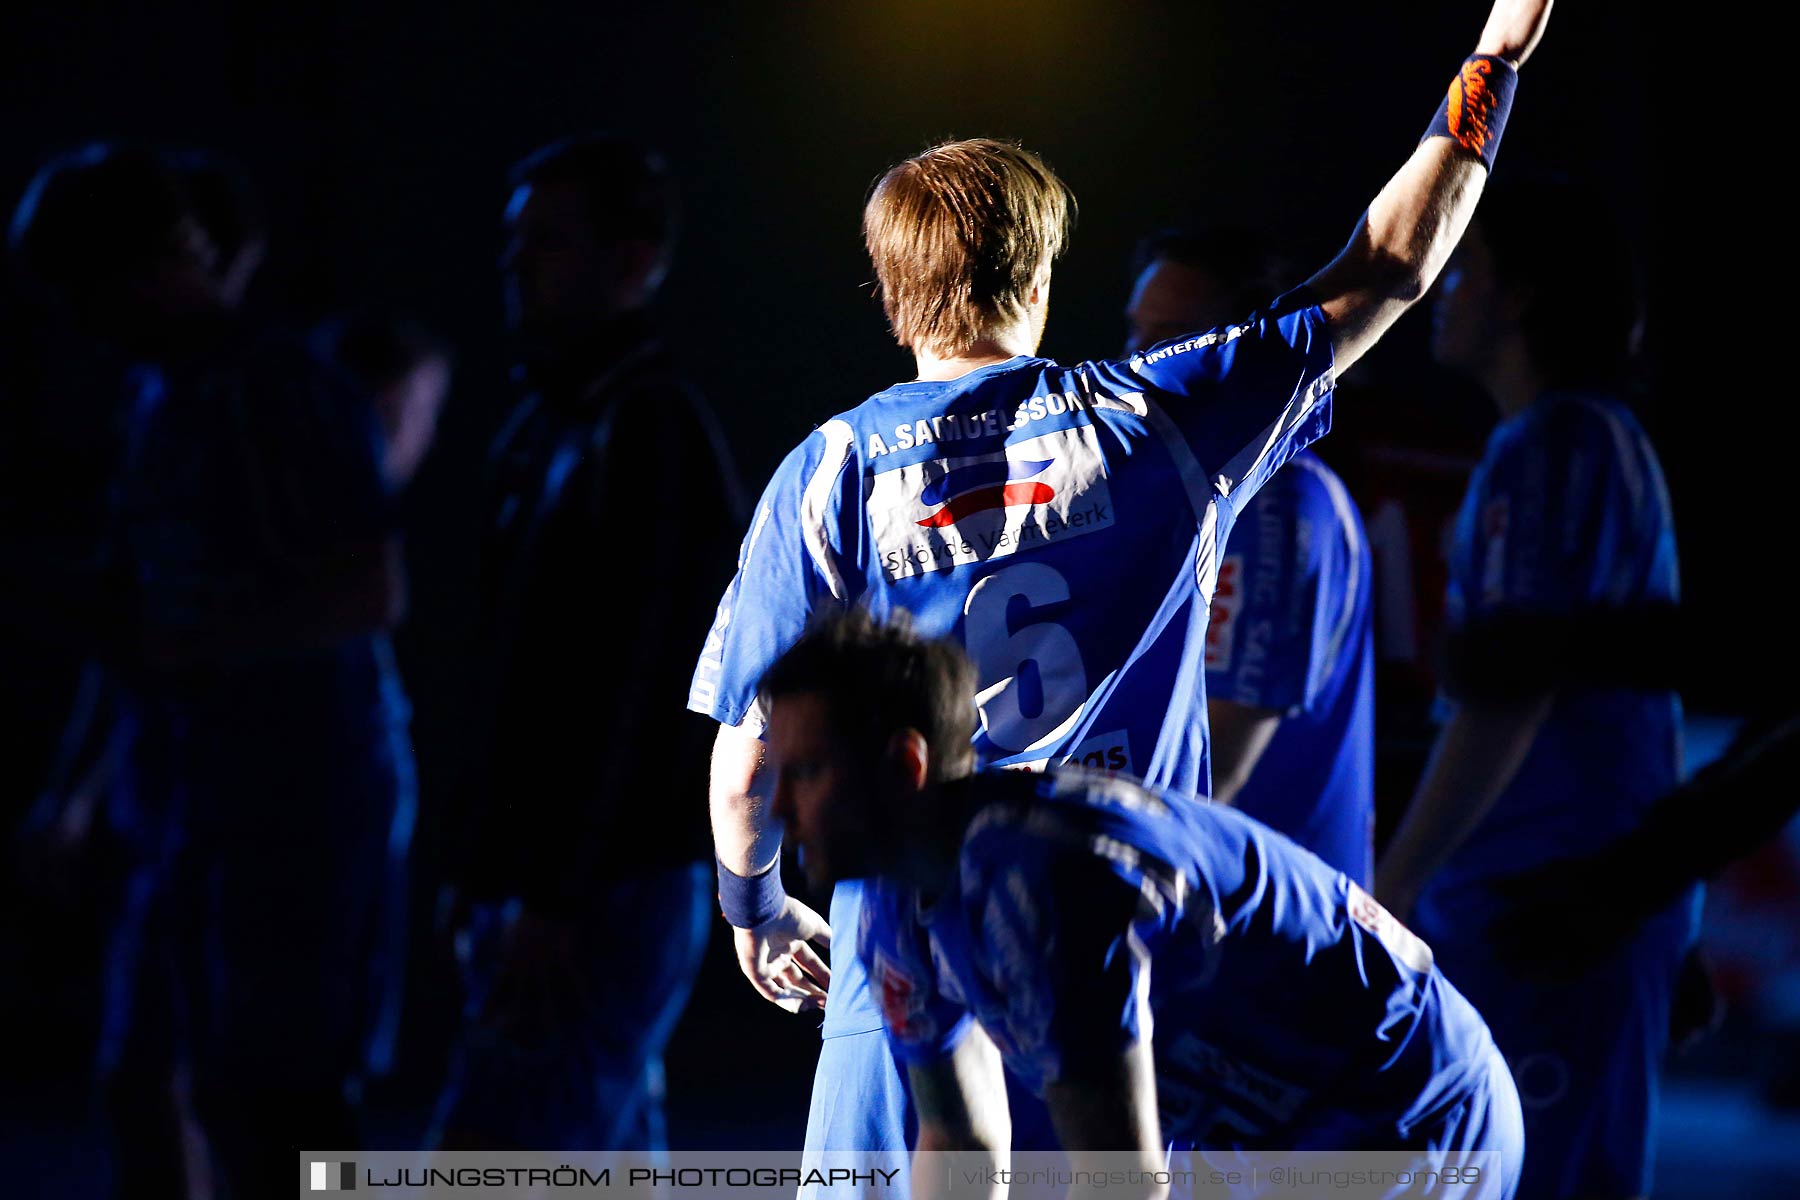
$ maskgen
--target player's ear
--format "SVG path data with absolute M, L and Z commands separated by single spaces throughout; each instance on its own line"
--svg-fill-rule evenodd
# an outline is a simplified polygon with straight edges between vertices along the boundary
M 930 762 L 929 746 L 924 736 L 915 729 L 909 728 L 892 734 L 887 747 L 888 766 L 896 779 L 906 790 L 918 791 L 923 789 L 929 774 Z
M 1051 264 L 1047 261 L 1038 270 L 1026 298 L 1028 306 L 1035 308 L 1046 302 L 1050 285 L 1051 275 Z

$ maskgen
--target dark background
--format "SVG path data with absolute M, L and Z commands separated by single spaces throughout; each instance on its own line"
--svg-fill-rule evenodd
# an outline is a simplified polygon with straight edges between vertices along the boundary
M 1057 272 L 1045 353 L 1064 359 L 1109 355 L 1120 345 L 1129 249 L 1139 234 L 1170 221 L 1238 223 L 1276 231 L 1303 273 L 1323 264 L 1415 141 L 1486 15 L 1481 4 L 980 2 L 461 6 L 322 1 L 300 5 L 165 4 L 125 13 L 90 4 L 12 5 L 0 20 L 0 194 L 10 206 L 45 155 L 94 138 L 133 138 L 219 149 L 246 165 L 269 205 L 274 237 L 253 303 L 296 322 L 365 302 L 411 309 L 449 337 L 461 359 L 438 447 L 411 496 L 412 617 L 402 639 L 424 785 L 418 856 L 425 888 L 444 833 L 433 805 L 459 772 L 476 487 L 482 451 L 510 399 L 495 266 L 506 166 L 545 140 L 593 128 L 633 135 L 665 149 L 683 185 L 685 230 L 662 308 L 689 368 L 720 409 L 754 483 L 815 424 L 912 370 L 886 335 L 859 242 L 860 201 L 886 165 L 947 136 L 1013 136 L 1052 161 L 1082 202 L 1078 234 Z M 1767 580 L 1788 545 L 1781 492 L 1789 397 L 1778 312 L 1725 276 L 1739 260 L 1762 261 L 1758 204 L 1714 132 L 1756 108 L 1736 90 L 1717 91 L 1702 71 L 1754 35 L 1693 29 L 1659 5 L 1564 2 L 1522 82 L 1499 173 L 1559 170 L 1602 185 L 1640 249 L 1648 299 L 1648 369 L 1638 402 L 1664 457 L 1679 521 L 1690 615 L 1682 643 L 1664 648 L 1682 669 L 1691 706 L 1740 713 L 1781 700 L 1793 638 L 1785 605 Z M 753 1037 L 779 1067 L 781 1104 L 804 1096 L 811 1039 L 752 998 L 717 944 L 698 1006 L 670 1061 L 679 1086 L 733 1038 Z M 1366 372 L 1403 373 L 1422 359 L 1425 318 L 1414 313 Z M 430 978 L 415 994 L 408 1056 L 427 1065 L 434 1036 Z M 711 1067 L 709 1086 L 731 1090 L 736 1068 Z M 621 527 L 616 552 L 627 572 L 632 530 Z M 1340 430 L 1359 418 L 1349 402 L 1337 414 Z
M 84 4 L 11 10 L 0 46 L 6 105 L 0 195 L 13 199 L 44 155 L 93 138 L 139 138 L 220 148 L 245 164 L 267 197 L 275 234 L 255 300 L 300 320 L 357 302 L 413 309 L 452 338 L 463 360 L 440 443 L 416 495 L 413 689 L 427 698 L 452 670 L 467 545 L 462 525 L 480 452 L 508 401 L 495 265 L 506 166 L 550 138 L 596 127 L 636 136 L 664 148 L 683 182 L 686 227 L 663 307 L 690 367 L 720 408 L 754 481 L 814 424 L 911 371 L 873 304 L 857 223 L 867 185 L 890 162 L 947 136 L 1008 135 L 1045 155 L 1078 193 L 1081 225 L 1057 275 L 1045 353 L 1068 360 L 1117 350 L 1130 247 L 1141 232 L 1170 221 L 1238 223 L 1272 230 L 1305 271 L 1324 263 L 1413 143 L 1485 16 L 1481 4 L 1410 5 L 1034 2 L 734 5 L 371 6 L 329 1 L 255 8 L 183 3 L 123 14 Z M 1773 689 L 1743 669 L 1750 626 L 1779 627 L 1775 606 L 1746 570 L 1757 514 L 1741 478 L 1785 393 L 1778 368 L 1746 387 L 1719 372 L 1756 369 L 1757 340 L 1780 335 L 1734 317 L 1722 250 L 1753 217 L 1705 161 L 1723 155 L 1702 132 L 1708 111 L 1745 98 L 1708 82 L 1698 31 L 1674 29 L 1642 4 L 1564 3 L 1526 71 L 1499 174 L 1557 170 L 1603 185 L 1639 246 L 1649 302 L 1649 388 L 1639 399 L 1672 481 L 1698 641 L 1680 648 L 1701 703 L 1732 707 Z M 1389 365 L 1420 347 L 1425 320 L 1415 313 L 1395 335 Z M 429 768 L 444 735 L 427 700 L 418 730 Z

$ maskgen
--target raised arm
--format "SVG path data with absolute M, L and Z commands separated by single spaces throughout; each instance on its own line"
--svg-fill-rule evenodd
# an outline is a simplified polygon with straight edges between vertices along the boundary
M 1374 199 L 1343 251 L 1307 283 L 1330 322 L 1336 372 L 1340 374 L 1371 348 L 1404 311 L 1426 293 L 1467 228 L 1486 180 L 1483 131 L 1465 138 L 1429 135 Z M 1522 65 L 1545 31 L 1552 0 L 1496 0 L 1474 53 L 1502 59 L 1514 69 Z M 1484 142 L 1498 141 L 1497 129 Z M 1470 116 L 1458 109 L 1459 120 Z

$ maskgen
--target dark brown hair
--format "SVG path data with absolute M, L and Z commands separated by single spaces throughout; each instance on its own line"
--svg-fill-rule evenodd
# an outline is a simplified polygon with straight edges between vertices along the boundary
M 975 672 L 972 664 L 955 642 L 925 638 L 915 631 L 908 613 L 901 609 L 882 622 L 860 607 L 816 617 L 802 636 L 768 670 L 759 683 L 758 694 L 766 710 L 777 697 L 813 693 L 822 697 L 836 736 L 849 740 L 859 761 L 867 762 L 880 753 L 894 733 L 915 729 L 925 738 L 929 753 L 929 775 L 933 781 L 965 773 L 973 752 Z

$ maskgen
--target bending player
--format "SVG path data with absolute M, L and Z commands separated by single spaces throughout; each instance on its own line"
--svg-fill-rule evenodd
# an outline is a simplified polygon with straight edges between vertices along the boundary
M 830 927 L 780 886 L 779 827 L 755 788 L 765 714 L 756 703 L 755 683 L 817 611 L 860 601 L 878 614 L 904 606 L 930 635 L 957 635 L 979 670 L 977 760 L 1014 766 L 1090 761 L 1193 797 L 1209 780 L 1202 657 L 1219 552 L 1236 514 L 1270 474 L 1328 428 L 1333 375 L 1355 362 L 1430 285 L 1472 214 L 1498 141 L 1517 67 L 1542 35 L 1548 0 L 1500 0 L 1425 139 L 1371 205 L 1344 251 L 1307 284 L 1233 326 L 1164 343 L 1123 361 L 1062 366 L 1033 356 L 1045 325 L 1053 261 L 1066 241 L 1073 198 L 1040 159 L 1012 145 L 982 140 L 944 144 L 894 167 L 876 185 L 864 213 L 865 236 L 895 338 L 915 354 L 918 376 L 825 423 L 787 457 L 760 500 L 692 685 L 688 705 L 720 722 L 710 791 L 721 900 L 745 974 L 766 998 L 790 1008 L 822 1005 L 830 987 L 806 1148 L 904 1153 L 905 1085 L 888 1051 L 860 963 L 844 953 L 829 972 L 809 941 L 829 939 Z M 861 893 L 853 882 L 835 890 L 831 924 L 855 929 Z
M 804 846 L 807 875 L 816 885 L 867 877 L 859 941 L 895 1052 L 907 1064 L 920 1119 L 919 1150 L 982 1150 L 1004 1165 L 1009 1134 L 999 1061 L 1043 1094 L 1074 1170 L 1097 1168 L 1090 1152 L 1136 1151 L 1141 1170 L 1159 1170 L 1168 1147 L 1412 1151 L 1415 1165 L 1467 1180 L 1469 1196 L 1510 1197 L 1523 1153 L 1522 1115 L 1508 1069 L 1478 1013 L 1433 966 L 1431 951 L 1344 875 L 1260 823 L 1237 812 L 1089 771 L 975 772 L 971 742 L 975 669 L 953 643 L 921 639 L 903 618 L 884 625 L 855 610 L 820 620 L 775 664 L 761 684 L 777 772 L 773 809 Z

